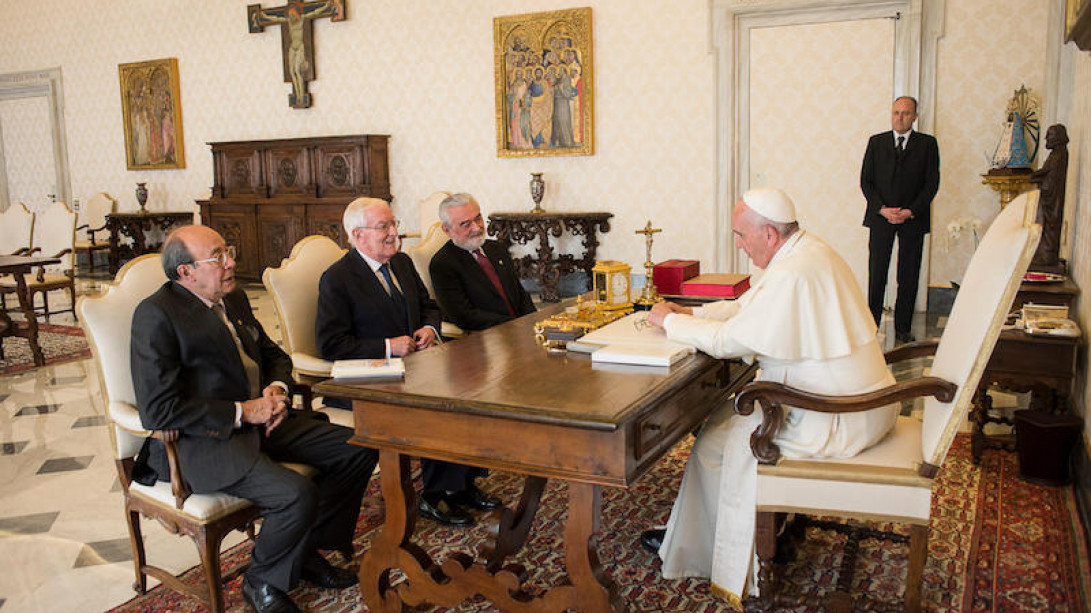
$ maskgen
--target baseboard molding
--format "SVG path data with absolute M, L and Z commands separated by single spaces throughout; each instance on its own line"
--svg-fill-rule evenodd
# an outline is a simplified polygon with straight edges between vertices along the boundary
M 1078 445 L 1074 453 L 1073 464 L 1073 486 L 1078 510 L 1084 529 L 1084 533 L 1088 548 L 1091 551 L 1091 443 L 1085 435 L 1082 445 Z

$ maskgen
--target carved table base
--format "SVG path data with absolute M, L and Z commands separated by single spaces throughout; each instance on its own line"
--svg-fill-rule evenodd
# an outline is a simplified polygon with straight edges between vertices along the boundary
M 410 476 L 409 457 L 385 448 L 380 453 L 382 492 L 387 506 L 384 526 L 362 558 L 359 573 L 361 594 L 372 612 L 400 613 L 404 606 L 427 604 L 454 607 L 478 594 L 487 598 L 501 610 L 517 612 L 560 612 L 570 610 L 603 613 L 624 610 L 612 584 L 602 571 L 595 548 L 595 535 L 599 529 L 601 506 L 601 486 L 577 482 L 569 482 L 568 520 L 565 530 L 567 583 L 538 596 L 522 590 L 521 583 L 526 571 L 518 564 L 504 564 L 505 558 L 519 550 L 525 542 L 545 488 L 546 478 L 527 476 L 519 504 L 514 511 L 506 508 L 495 511 L 489 516 L 491 538 L 483 551 L 485 560 L 477 562 L 467 553 L 455 553 L 438 566 L 423 549 L 411 541 L 417 516 L 415 494 Z M 406 582 L 391 586 L 391 572 L 397 568 L 405 574 Z
M 110 233 L 109 246 L 109 256 L 110 274 L 115 275 L 123 259 L 130 259 L 137 256 L 158 251 L 161 245 L 157 243 L 152 244 L 147 240 L 146 232 L 157 230 L 165 232 L 175 227 L 192 223 L 194 215 L 190 212 L 131 212 L 108 214 L 106 224 Z M 131 245 L 121 245 L 121 235 L 133 240 Z
M 611 213 L 595 212 L 591 213 L 497 213 L 489 216 L 488 232 L 510 251 L 512 244 L 526 244 L 535 239 L 539 241 L 536 254 L 513 259 L 520 279 L 534 279 L 539 283 L 542 301 L 557 303 L 560 299 L 558 285 L 561 275 L 582 270 L 589 276 L 587 289 L 591 289 L 591 269 L 594 265 L 598 241 L 597 232 L 608 233 Z M 560 238 L 565 232 L 582 237 L 583 254 L 556 254 L 548 237 Z

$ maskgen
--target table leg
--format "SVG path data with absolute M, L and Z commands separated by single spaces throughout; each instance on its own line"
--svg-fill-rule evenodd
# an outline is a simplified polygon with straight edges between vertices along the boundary
M 540 499 L 548 480 L 542 477 L 526 476 L 524 486 L 518 505 L 515 510 L 503 508 L 493 512 L 489 519 L 490 524 L 489 529 L 490 543 L 485 546 L 484 554 L 488 561 L 486 567 L 491 572 L 499 571 L 503 566 L 504 560 L 510 555 L 522 548 L 530 531 L 536 512 L 540 505 Z
M 20 272 L 14 272 L 13 276 L 16 282 L 17 288 L 17 295 L 20 306 L 26 320 L 25 324 L 26 326 L 25 336 L 28 340 L 33 355 L 33 359 L 35 366 L 42 367 L 45 363 L 44 355 L 38 341 L 38 326 L 35 313 L 29 295 L 25 279 L 24 274 Z
M 571 483 L 568 516 L 565 532 L 567 547 L 566 562 L 570 581 L 537 597 L 521 588 L 523 569 L 515 564 L 494 571 L 464 553 L 455 553 L 438 566 L 421 547 L 411 541 L 416 519 L 415 496 L 410 476 L 409 458 L 391 450 L 380 450 L 382 490 L 386 505 L 385 524 L 361 560 L 359 573 L 361 594 L 371 612 L 400 613 L 405 605 L 413 607 L 426 604 L 454 607 L 479 593 L 501 610 L 519 613 L 577 611 L 604 613 L 623 610 L 612 585 L 602 572 L 595 550 L 595 535 L 598 530 L 601 506 L 601 486 Z M 509 517 L 510 523 L 497 522 L 501 530 L 489 558 L 499 564 L 499 556 L 525 537 L 546 481 L 542 478 L 528 477 L 519 508 Z M 397 585 L 391 585 L 391 571 L 400 568 L 407 580 Z

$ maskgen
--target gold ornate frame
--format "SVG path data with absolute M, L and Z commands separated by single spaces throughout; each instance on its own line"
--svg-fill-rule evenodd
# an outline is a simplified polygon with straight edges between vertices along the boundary
M 118 65 L 123 118 L 127 168 L 131 170 L 148 169 L 185 169 L 184 148 L 177 58 L 164 59 Z
M 591 7 L 494 18 L 494 64 L 496 107 L 497 157 L 533 157 L 593 154 L 593 49 Z M 555 106 L 557 102 L 568 105 L 567 110 Z M 554 125 L 561 128 L 554 135 Z

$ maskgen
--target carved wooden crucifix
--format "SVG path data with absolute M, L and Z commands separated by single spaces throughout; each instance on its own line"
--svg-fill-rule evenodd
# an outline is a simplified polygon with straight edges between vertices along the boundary
M 284 81 L 292 84 L 292 91 L 289 96 L 289 105 L 293 108 L 309 108 L 313 101 L 307 89 L 307 82 L 315 80 L 313 36 L 313 20 L 328 16 L 332 22 L 346 20 L 345 0 L 289 0 L 285 6 L 263 9 L 260 4 L 248 5 L 249 33 L 261 33 L 266 25 L 281 25 Z

